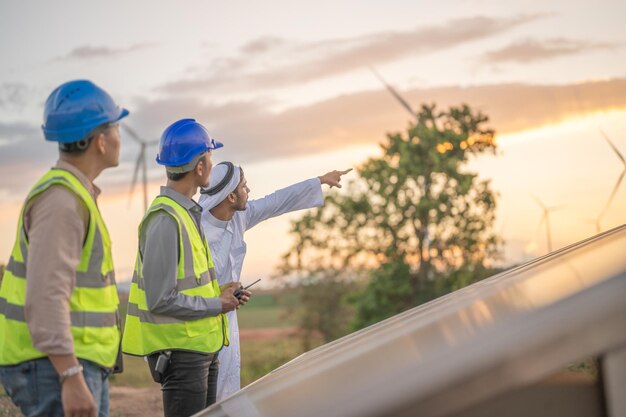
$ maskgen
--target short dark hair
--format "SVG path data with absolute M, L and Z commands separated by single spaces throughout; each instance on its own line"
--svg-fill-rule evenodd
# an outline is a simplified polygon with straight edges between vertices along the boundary
M 182 173 L 177 173 L 171 172 L 166 170 L 166 174 L 168 179 L 172 181 L 177 181 L 182 180 L 185 176 L 191 172 L 191 171 L 186 172 Z
M 96 127 L 91 131 L 83 138 L 78 141 L 70 143 L 61 143 L 60 141 L 58 145 L 60 152 L 68 154 L 79 155 L 84 153 L 89 147 L 92 141 L 98 134 L 102 133 L 111 127 L 113 125 L 110 123 L 105 123 Z
M 199 159 L 198 159 L 193 168 L 186 172 L 182 173 L 176 172 L 172 172 L 166 169 L 166 174 L 168 179 L 174 181 L 178 181 L 183 179 L 186 175 L 195 170 L 199 163 L 205 161 L 204 154 L 206 153 L 202 153 L 198 155 L 203 157 Z M 203 163 L 206 165 L 206 162 Z

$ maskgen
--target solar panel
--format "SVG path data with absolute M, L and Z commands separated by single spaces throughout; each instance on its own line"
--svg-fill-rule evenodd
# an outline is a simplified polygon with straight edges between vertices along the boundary
M 202 416 L 334 416 L 357 417 L 400 415 L 446 416 L 503 393 L 538 381 L 573 361 L 626 345 L 626 225 L 624 225 L 429 302 L 304 354 L 262 378 L 230 397 L 198 414 Z

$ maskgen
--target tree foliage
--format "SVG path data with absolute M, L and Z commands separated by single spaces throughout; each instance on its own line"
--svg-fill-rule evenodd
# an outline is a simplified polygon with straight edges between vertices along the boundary
M 350 284 L 347 280 L 341 279 L 339 273 L 328 271 L 324 271 L 322 279 L 312 274 L 298 284 L 300 308 L 295 311 L 303 334 L 302 339 L 304 351 L 311 349 L 320 338 L 326 343 L 334 340 L 344 335 L 349 326 L 350 321 L 354 315 L 353 308 L 346 302 L 350 292 Z
M 385 143 L 381 144 L 382 156 L 369 159 L 357 170 L 359 179 L 351 182 L 343 193 L 331 193 L 322 207 L 306 214 L 292 224 L 293 247 L 284 256 L 280 272 L 303 277 L 331 275 L 349 280 L 365 276 L 369 277 L 367 286 L 358 297 L 354 297 L 357 310 L 356 326 L 361 327 L 405 310 L 444 293 L 483 278 L 489 273 L 488 261 L 497 257 L 500 241 L 491 230 L 495 218 L 496 198 L 488 180 L 480 180 L 476 173 L 465 171 L 470 156 L 490 152 L 495 153 L 494 131 L 486 126 L 488 117 L 464 105 L 441 111 L 432 105 L 422 107 L 407 131 L 389 134 Z

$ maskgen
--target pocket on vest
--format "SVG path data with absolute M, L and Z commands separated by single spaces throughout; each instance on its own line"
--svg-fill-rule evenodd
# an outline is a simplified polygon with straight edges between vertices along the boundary
M 206 336 L 212 333 L 216 333 L 219 329 L 218 328 L 217 321 L 215 317 L 206 318 L 195 320 L 185 322 L 185 326 L 188 337 L 197 337 L 202 335 Z

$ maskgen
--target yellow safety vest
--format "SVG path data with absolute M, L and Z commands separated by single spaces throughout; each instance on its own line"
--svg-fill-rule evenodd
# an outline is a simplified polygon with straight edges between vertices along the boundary
M 19 219 L 17 235 L 10 260 L 5 270 L 0 289 L 0 365 L 11 365 L 48 356 L 34 347 L 24 314 L 26 294 L 26 270 L 29 247 L 29 242 L 23 227 L 24 211 L 30 201 L 53 185 L 65 186 L 82 200 L 89 212 L 89 221 L 87 233 L 76 272 L 76 282 L 69 303 L 71 325 L 75 354 L 79 358 L 89 360 L 105 367 L 110 367 L 114 365 L 119 348 L 120 332 L 117 321 L 117 310 L 119 302 L 116 286 L 109 234 L 94 199 L 78 179 L 68 171 L 54 168 L 42 177 L 29 193 Z
M 145 293 L 145 286 L 150 277 L 143 277 L 142 254 L 138 253 L 129 295 L 129 300 L 122 342 L 122 351 L 127 354 L 145 356 L 155 352 L 166 350 L 184 350 L 205 353 L 217 352 L 223 345 L 228 345 L 228 325 L 225 313 L 194 320 L 181 320 L 149 311 Z M 188 211 L 172 199 L 165 196 L 159 196 L 154 200 L 139 227 L 139 236 L 148 217 L 159 210 L 171 216 L 177 223 L 179 234 L 179 256 L 176 288 L 180 293 L 190 296 L 199 296 L 207 298 L 219 297 L 221 292 L 215 275 L 213 263 L 207 241 L 201 236 L 195 223 Z

